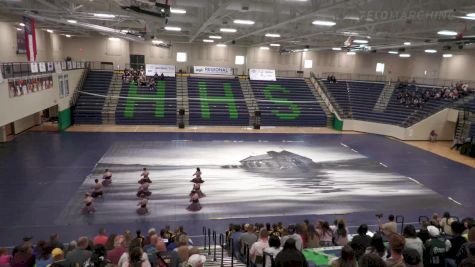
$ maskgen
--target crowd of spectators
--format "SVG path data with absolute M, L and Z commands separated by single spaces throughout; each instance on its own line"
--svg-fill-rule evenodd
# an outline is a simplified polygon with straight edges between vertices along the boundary
M 302 253 L 302 249 L 309 248 L 328 247 L 337 246 L 341 247 L 341 256 L 331 263 L 331 267 L 407 267 L 411 266 L 440 267 L 470 267 L 475 266 L 475 220 L 467 218 L 460 222 L 452 218 L 448 212 L 442 218 L 435 214 L 431 220 L 422 220 L 421 228 L 418 232 L 414 225 L 405 225 L 402 236 L 398 233 L 394 215 L 390 215 L 387 222 L 383 223 L 378 219 L 378 230 L 374 233 L 369 232 L 366 224 L 360 225 L 355 234 L 350 234 L 344 220 L 340 219 L 335 221 L 332 225 L 325 221 L 318 221 L 315 226 L 306 221 L 300 224 L 284 226 L 280 222 L 276 224 L 256 224 L 230 225 L 226 233 L 229 247 L 237 258 L 245 263 L 248 256 L 252 266 L 257 267 L 309 266 Z
M 143 236 L 139 230 L 134 235 L 128 230 L 121 234 L 113 234 L 107 235 L 104 229 L 100 229 L 98 234 L 93 238 L 82 236 L 66 245 L 61 242 L 58 234 L 53 234 L 48 241 L 38 240 L 35 246 L 32 242 L 32 237 L 24 237 L 22 243 L 14 248 L 10 255 L 6 248 L 0 248 L 0 267 L 103 267 L 107 266 L 130 267 L 162 267 L 166 266 L 173 267 L 185 266 L 194 267 L 202 267 L 206 260 L 205 256 L 199 254 L 198 248 L 193 246 L 192 240 L 188 238 L 187 234 L 181 226 L 172 232 L 169 226 L 167 226 L 158 233 L 154 228 L 149 229 L 147 235 Z
M 408 90 L 411 86 L 407 83 L 398 81 L 396 85 L 396 90 L 397 98 L 399 102 L 407 107 L 415 107 L 420 108 L 427 102 L 431 99 L 439 99 L 450 100 L 454 101 L 462 97 L 469 95 L 472 91 L 467 84 L 462 83 L 458 83 L 454 86 L 438 88 L 431 88 L 423 87 L 422 89 L 414 84 L 415 90 Z
M 150 88 L 150 90 L 154 90 L 156 83 L 160 80 L 164 80 L 165 78 L 164 74 L 162 72 L 160 75 L 156 73 L 151 77 L 147 77 L 144 70 L 142 69 L 138 70 L 130 69 L 124 69 L 124 73 L 122 75 L 122 81 L 125 83 L 129 83 L 132 81 L 136 84 L 140 86 L 146 86 Z

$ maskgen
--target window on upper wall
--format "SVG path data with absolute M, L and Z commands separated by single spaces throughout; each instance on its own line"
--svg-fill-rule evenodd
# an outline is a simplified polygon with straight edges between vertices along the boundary
M 245 62 L 245 58 L 246 57 L 242 56 L 237 55 L 235 58 L 235 64 L 238 65 L 243 65 Z
M 177 62 L 186 62 L 187 60 L 187 53 L 185 52 L 177 52 L 177 54 L 176 58 Z
M 383 74 L 384 72 L 385 64 L 383 63 L 377 63 L 376 68 L 376 72 Z
M 311 60 L 305 60 L 304 63 L 304 68 L 309 69 L 307 68 L 312 68 L 313 64 L 313 61 Z

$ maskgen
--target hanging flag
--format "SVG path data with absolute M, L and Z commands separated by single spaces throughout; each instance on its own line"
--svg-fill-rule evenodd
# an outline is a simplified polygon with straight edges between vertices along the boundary
M 37 51 L 36 42 L 35 23 L 34 19 L 26 17 L 23 17 L 23 21 L 25 25 L 24 29 L 25 33 L 25 40 L 27 56 L 27 60 L 31 62 L 35 62 L 36 61 Z

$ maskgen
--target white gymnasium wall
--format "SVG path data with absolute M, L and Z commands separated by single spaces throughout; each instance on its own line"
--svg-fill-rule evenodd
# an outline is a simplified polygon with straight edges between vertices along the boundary
M 56 105 L 59 105 L 59 110 L 63 110 L 69 107 L 69 101 L 80 78 L 83 70 L 70 70 L 63 73 L 68 73 L 69 79 L 70 96 L 62 99 L 59 96 L 58 74 L 53 74 L 53 88 L 48 90 L 41 91 L 29 94 L 24 96 L 11 98 L 9 96 L 8 82 L 6 81 L 0 84 L 0 126 L 13 122 L 32 115 L 43 110 Z M 29 124 L 28 119 L 25 124 Z

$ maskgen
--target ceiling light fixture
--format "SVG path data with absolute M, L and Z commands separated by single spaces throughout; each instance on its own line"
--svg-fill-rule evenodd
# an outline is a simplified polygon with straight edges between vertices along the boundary
M 157 45 L 163 43 L 163 41 L 159 40 L 152 40 L 152 43 Z
M 336 22 L 331 21 L 319 20 L 315 20 L 311 23 L 314 25 L 323 26 L 332 26 L 336 25 Z
M 115 15 L 111 14 L 98 13 L 94 13 L 93 16 L 103 18 L 115 18 Z
M 207 39 L 203 39 L 203 42 L 208 43 L 212 43 L 215 41 L 213 40 Z
M 451 54 L 443 54 L 443 58 L 450 58 L 454 56 Z
M 23 27 L 26 25 L 23 23 L 19 23 L 20 26 Z
M 427 49 L 423 51 L 426 53 L 437 53 L 437 50 L 433 49 Z
M 186 10 L 185 9 L 175 8 L 170 8 L 170 12 L 173 14 L 186 14 Z
M 359 44 L 366 44 L 369 42 L 366 40 L 360 39 L 356 39 L 352 42 Z
M 220 36 L 209 36 L 210 39 L 222 39 L 222 37 Z
M 278 38 L 281 37 L 280 34 L 268 33 L 266 33 L 265 36 L 266 37 Z
M 275 43 L 269 45 L 275 47 L 279 47 L 282 45 Z
M 406 53 L 407 54 L 399 54 L 399 57 L 403 58 L 407 58 L 411 57 L 411 55 Z
M 398 53 L 398 51 L 388 51 L 389 54 L 393 54 L 397 55 Z
M 218 44 L 215 46 L 220 47 L 225 47 L 228 45 L 224 44 Z
M 77 22 L 77 20 L 70 20 L 72 19 L 66 21 L 69 23 L 76 24 Z
M 64 35 L 68 38 L 70 38 L 72 36 L 68 34 Z
M 112 41 L 118 41 L 121 39 L 114 37 L 109 37 L 108 39 Z
M 234 24 L 238 24 L 251 25 L 255 24 L 255 22 L 251 20 L 245 20 L 237 19 L 233 21 Z
M 442 31 L 438 31 L 437 34 L 447 36 L 456 36 L 458 33 L 454 31 L 444 30 L 440 30 Z
M 335 51 L 340 51 L 343 49 L 339 47 L 333 47 L 332 50 Z
M 20 28 L 16 28 L 17 31 L 22 31 L 22 29 Z
M 222 32 L 233 33 L 237 32 L 237 30 L 232 28 L 221 28 L 220 31 Z
M 410 46 L 411 44 L 411 42 L 404 42 L 403 44 L 406 46 Z
M 266 46 L 261 46 L 260 49 L 263 50 L 269 50 L 270 48 Z
M 53 33 L 53 30 L 49 29 L 45 30 L 49 33 Z
M 165 30 L 170 31 L 181 31 L 181 28 L 179 27 L 169 26 L 164 27 Z
M 350 55 L 354 55 L 357 53 L 353 51 L 350 51 L 345 54 Z

